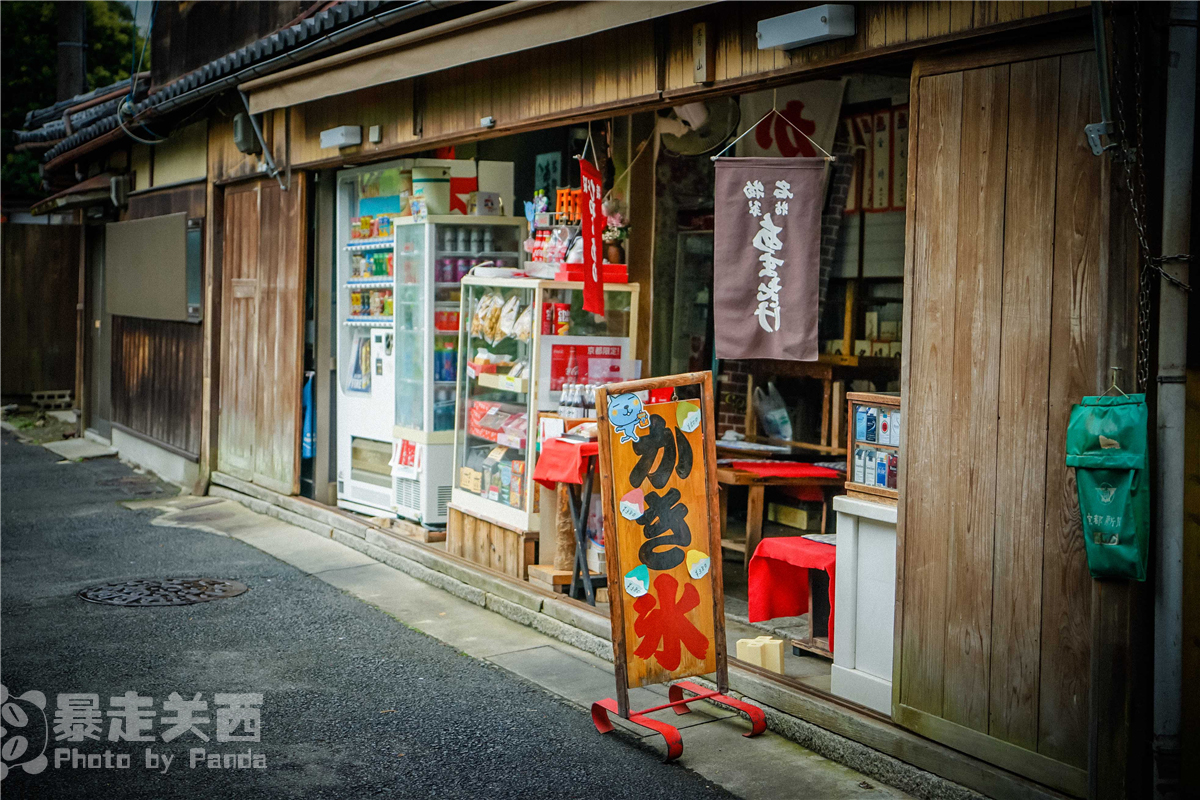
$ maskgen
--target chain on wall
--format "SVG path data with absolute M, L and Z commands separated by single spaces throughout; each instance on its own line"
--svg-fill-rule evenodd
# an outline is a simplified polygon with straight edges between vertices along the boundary
M 1143 11 L 1136 3 L 1121 4 L 1126 8 L 1130 29 L 1125 41 L 1114 35 L 1111 49 L 1113 98 L 1115 103 L 1115 123 L 1118 146 L 1108 151 L 1121 167 L 1119 188 L 1127 197 L 1137 237 L 1138 296 L 1137 303 L 1136 392 L 1146 392 L 1150 373 L 1150 352 L 1153 281 L 1160 277 L 1182 291 L 1191 291 L 1189 286 L 1161 268 L 1164 257 L 1153 257 L 1147 234 L 1144 150 L 1143 48 L 1144 44 Z M 1189 259 L 1189 256 L 1169 256 L 1170 259 Z M 1118 22 L 1113 19 L 1114 34 Z M 1126 85 L 1132 78 L 1132 86 Z

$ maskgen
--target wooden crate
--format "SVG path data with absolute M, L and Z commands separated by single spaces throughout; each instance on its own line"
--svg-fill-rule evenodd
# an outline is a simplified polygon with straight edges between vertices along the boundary
M 426 528 L 423 526 L 404 519 L 376 517 L 371 520 L 377 525 L 399 535 L 425 543 L 434 543 L 446 541 L 446 531 Z
M 572 570 L 557 570 L 551 565 L 544 565 L 532 564 L 527 567 L 529 584 L 560 594 L 567 594 L 571 583 Z M 595 588 L 596 599 L 598 603 L 608 602 L 608 591 L 606 587 Z M 591 572 L 590 574 L 593 580 L 603 577 L 601 573 Z
M 446 537 L 446 553 L 466 559 L 476 564 L 522 580 L 527 579 L 528 566 L 536 563 L 537 533 L 511 529 L 494 521 L 478 517 L 460 508 L 450 505 Z

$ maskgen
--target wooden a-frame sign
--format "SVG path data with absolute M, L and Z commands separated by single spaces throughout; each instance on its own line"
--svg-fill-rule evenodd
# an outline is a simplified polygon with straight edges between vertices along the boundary
M 621 717 L 629 719 L 628 688 L 715 673 L 720 694 L 728 689 L 715 440 L 716 436 L 712 376 L 708 371 L 613 384 L 597 391 L 600 472 L 616 678 L 616 709 Z M 634 393 L 698 385 L 700 398 L 646 404 Z
M 612 384 L 597 391 L 600 472 L 617 696 L 592 703 L 593 724 L 602 734 L 614 730 L 608 712 L 662 735 L 667 745 L 665 760 L 671 761 L 683 754 L 682 738 L 677 728 L 647 715 L 667 708 L 686 715 L 689 702 L 709 699 L 747 714 L 752 724 L 745 736 L 755 736 L 767 729 L 764 710 L 729 696 L 725 635 L 712 373 L 699 372 L 661 378 Z M 637 711 L 629 710 L 628 688 L 670 682 L 668 703 Z M 636 393 L 672 389 L 670 401 L 646 404 Z M 684 678 L 715 673 L 717 688 L 711 691 Z M 674 388 L 699 385 L 699 399 L 679 399 Z

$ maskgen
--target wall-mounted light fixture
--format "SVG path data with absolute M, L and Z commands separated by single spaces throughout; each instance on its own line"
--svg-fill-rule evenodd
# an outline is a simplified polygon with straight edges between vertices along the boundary
M 826 4 L 759 21 L 756 34 L 759 50 L 772 49 L 790 50 L 834 39 L 849 37 L 855 35 L 855 13 L 853 4 Z

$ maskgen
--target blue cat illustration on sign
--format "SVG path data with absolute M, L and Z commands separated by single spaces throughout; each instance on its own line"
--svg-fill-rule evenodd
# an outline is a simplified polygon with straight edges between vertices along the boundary
M 615 430 L 621 434 L 620 443 L 637 442 L 640 438 L 637 433 L 637 429 L 649 427 L 649 417 L 647 412 L 643 409 L 641 400 L 633 393 L 626 393 L 607 397 L 607 410 L 609 420 Z

